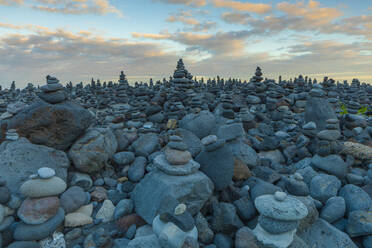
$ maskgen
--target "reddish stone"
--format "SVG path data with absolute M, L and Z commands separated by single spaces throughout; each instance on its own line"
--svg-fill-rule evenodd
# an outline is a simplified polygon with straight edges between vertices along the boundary
M 250 178 L 252 175 L 251 171 L 250 170 L 247 165 L 243 163 L 240 159 L 234 158 L 234 170 L 233 179 L 234 181 L 243 180 Z
M 124 232 L 126 232 L 131 225 L 135 224 L 137 228 L 139 227 L 148 224 L 137 214 L 132 214 L 123 217 L 119 219 L 116 223 L 119 229 L 120 229 Z
M 18 211 L 18 215 L 21 220 L 27 224 L 33 224 L 31 225 L 41 224 L 45 222 L 57 214 L 60 204 L 58 197 L 45 197 L 43 198 L 28 198 L 24 200 L 20 207 Z
M 108 198 L 107 194 L 107 190 L 105 188 L 101 187 L 98 186 L 91 194 L 91 196 L 92 200 L 96 201 L 101 202 L 107 199 Z

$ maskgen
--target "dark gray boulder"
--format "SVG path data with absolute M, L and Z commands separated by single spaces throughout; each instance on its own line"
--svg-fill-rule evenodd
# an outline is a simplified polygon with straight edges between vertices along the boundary
M 326 98 L 314 97 L 309 97 L 306 103 L 305 113 L 304 117 L 305 119 L 305 123 L 312 122 L 316 123 L 317 129 L 320 130 L 324 130 L 326 127 L 326 120 L 329 119 L 337 119 L 337 117 L 332 107 Z
M 196 114 L 189 114 L 184 117 L 179 123 L 179 127 L 183 128 L 192 132 L 201 139 L 211 134 L 213 129 L 215 128 L 216 124 L 215 116 L 210 112 L 208 111 L 201 111 L 200 113 Z
M 67 101 L 57 104 L 50 104 L 43 101 L 38 101 L 20 112 L 9 120 L 7 121 L 8 129 L 16 129 L 18 134 L 23 137 L 26 137 L 31 143 L 49 146 L 61 150 L 65 150 L 71 146 L 75 140 L 81 136 L 84 132 L 94 121 L 94 116 L 88 111 L 75 102 Z

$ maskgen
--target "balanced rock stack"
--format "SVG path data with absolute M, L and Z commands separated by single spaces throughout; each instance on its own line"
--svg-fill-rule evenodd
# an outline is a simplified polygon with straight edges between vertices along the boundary
M 39 96 L 41 99 L 49 103 L 54 104 L 62 102 L 67 99 L 66 98 L 66 94 L 63 89 L 63 85 L 58 82 L 60 81 L 56 78 L 48 75 L 46 78 L 47 82 L 47 84 L 41 87 L 42 92 Z
M 14 129 L 9 129 L 6 133 L 6 140 L 11 141 L 15 141 L 19 139 L 19 135 L 18 135 L 16 130 Z
M 151 224 L 159 212 L 162 202 L 169 198 L 175 199 L 184 203 L 188 207 L 190 214 L 195 215 L 199 211 L 206 201 L 211 195 L 214 189 L 212 181 L 204 174 L 198 170 L 200 165 L 192 159 L 192 157 L 181 137 L 172 135 L 168 144 L 163 153 L 155 157 L 153 161 L 155 169 L 145 176 L 136 186 L 133 192 L 132 198 L 134 201 L 136 211 L 147 223 Z
M 332 154 L 339 153 L 341 150 L 341 145 L 337 141 L 341 136 L 341 134 L 339 130 L 339 123 L 338 119 L 328 119 L 326 122 L 326 129 L 319 132 L 318 132 L 317 136 L 319 140 L 318 143 L 318 149 L 317 153 L 322 156 L 326 156 Z
M 186 175 L 191 174 L 195 172 L 199 169 L 200 165 L 192 159 L 191 153 L 187 150 L 188 148 L 186 144 L 185 144 L 180 136 L 173 135 L 169 137 L 170 141 L 167 145 L 164 151 L 164 154 L 157 156 L 154 161 L 155 166 L 160 170 L 169 175 Z
M 38 170 L 38 174 L 33 176 L 20 187 L 21 194 L 27 197 L 22 203 L 18 211 L 18 217 L 23 221 L 17 225 L 14 231 L 14 239 L 18 241 L 26 241 L 41 240 L 51 235 L 63 221 L 65 217 L 65 212 L 61 206 L 60 208 L 60 203 L 58 195 L 64 192 L 66 188 L 66 183 L 60 178 L 55 176 L 55 172 L 52 168 L 44 167 Z
M 177 62 L 177 67 L 174 73 L 173 78 L 171 81 L 172 84 L 173 82 L 175 86 L 178 90 L 185 91 L 188 89 L 193 88 L 194 84 L 194 82 L 192 79 L 192 75 L 186 70 L 182 59 L 179 59 L 178 64 Z
M 122 103 L 126 103 L 128 100 L 127 90 L 129 86 L 127 81 L 126 76 L 122 70 L 121 73 L 119 77 L 119 83 L 118 87 L 116 91 L 116 96 L 117 102 Z
M 264 195 L 260 196 L 255 199 L 255 206 L 260 214 L 257 225 L 253 232 L 259 242 L 261 242 L 265 247 L 286 248 L 290 246 L 293 241 L 300 220 L 304 218 L 308 215 L 308 209 L 301 201 L 282 192 L 277 192 L 273 195 Z

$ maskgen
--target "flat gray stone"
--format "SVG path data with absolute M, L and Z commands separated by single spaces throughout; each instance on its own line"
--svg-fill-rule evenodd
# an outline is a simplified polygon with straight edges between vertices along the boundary
M 187 164 L 181 165 L 170 165 L 166 159 L 164 154 L 159 154 L 154 160 L 154 165 L 160 170 L 169 175 L 178 176 L 193 174 L 193 173 L 197 172 L 200 167 L 199 163 L 193 160 L 190 160 Z
M 291 196 L 287 196 L 286 200 L 280 201 L 276 201 L 274 195 L 264 195 L 256 198 L 255 201 L 255 205 L 260 214 L 269 217 L 279 220 L 284 220 L 291 221 L 298 220 L 302 219 L 306 217 L 308 213 L 306 206 L 302 202 L 295 198 Z

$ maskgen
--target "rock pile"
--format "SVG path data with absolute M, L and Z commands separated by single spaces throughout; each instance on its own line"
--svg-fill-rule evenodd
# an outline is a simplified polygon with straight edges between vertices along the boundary
M 258 66 L 249 82 L 233 78 L 194 79 L 180 59 L 171 78 L 156 81 L 129 83 L 122 70 L 118 82 L 105 82 L 93 78 L 89 84 L 69 82 L 65 88 L 55 77 L 47 76 L 47 84 L 37 88 L 30 83 L 25 89 L 17 89 L 14 82 L 9 90 L 0 88 L 0 248 L 120 248 L 169 248 L 217 248 L 300 247 L 371 248 L 372 164 L 372 122 L 371 113 L 372 86 L 355 80 L 350 84 L 337 82 L 329 78 L 319 81 L 301 75 L 289 80 L 266 79 Z

